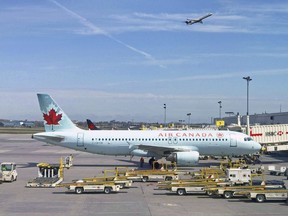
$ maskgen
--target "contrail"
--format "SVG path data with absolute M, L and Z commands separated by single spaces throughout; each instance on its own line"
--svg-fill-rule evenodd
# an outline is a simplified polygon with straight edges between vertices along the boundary
M 150 54 L 141 50 L 140 50 L 121 41 L 111 35 L 107 32 L 100 28 L 96 26 L 88 20 L 59 3 L 55 0 L 48 0 L 53 3 L 66 12 L 70 15 L 75 18 L 81 23 L 88 28 L 93 32 L 99 34 L 101 34 L 120 44 L 133 51 L 143 56 L 147 59 L 151 61 L 160 67 L 164 68 L 166 67 L 158 63 L 156 59 Z

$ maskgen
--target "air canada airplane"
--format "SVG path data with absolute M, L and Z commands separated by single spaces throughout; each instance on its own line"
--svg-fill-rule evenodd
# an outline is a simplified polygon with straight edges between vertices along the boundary
M 188 25 L 191 25 L 197 23 L 202 23 L 203 25 L 203 20 L 207 18 L 213 14 L 211 13 L 210 13 L 206 15 L 197 19 L 188 19 L 184 22 Z
M 87 121 L 87 125 L 90 131 L 91 130 L 101 130 L 97 127 L 96 127 L 94 123 L 89 119 L 85 120 Z
M 126 130 L 84 130 L 77 127 L 49 95 L 45 94 L 38 94 L 39 105 L 44 119 L 45 132 L 37 133 L 31 136 L 36 140 L 68 148 L 91 153 L 107 155 L 131 156 L 154 157 L 157 159 L 164 157 L 169 161 L 175 162 L 180 166 L 188 166 L 198 163 L 199 155 L 208 155 L 227 156 L 251 154 L 258 152 L 261 148 L 260 144 L 252 140 L 252 138 L 242 133 L 229 131 L 197 130 L 187 130 L 183 131 L 167 130 L 142 131 Z

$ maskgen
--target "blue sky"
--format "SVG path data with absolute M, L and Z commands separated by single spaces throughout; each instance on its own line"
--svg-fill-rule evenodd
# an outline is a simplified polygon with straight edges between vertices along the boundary
M 90 118 L 95 121 L 112 120 L 164 122 L 163 103 L 167 104 L 167 122 L 183 120 L 187 121 L 187 113 L 191 113 L 191 123 L 211 122 L 211 117 L 219 117 L 219 106 L 218 101 L 222 101 L 222 117 L 226 111 L 246 114 L 246 81 L 241 78 L 248 75 L 253 79 L 250 83 L 250 113 L 276 112 L 288 110 L 287 86 L 288 80 L 288 2 L 277 0 L 272 1 L 264 0 L 221 0 L 209 1 L 173 0 L 169 1 L 159 0 L 80 0 L 0 0 L 0 73 L 1 77 L 0 94 L 0 118 L 42 120 L 36 96 L 38 92 L 50 94 L 71 118 L 80 121 Z M 204 24 L 196 24 L 188 26 L 183 22 L 188 18 L 198 18 L 208 13 L 214 14 L 210 17 L 204 20 Z

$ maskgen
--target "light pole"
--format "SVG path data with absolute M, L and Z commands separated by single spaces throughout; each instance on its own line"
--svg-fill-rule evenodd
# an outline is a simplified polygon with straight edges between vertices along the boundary
M 218 101 L 219 107 L 219 120 L 221 120 L 221 111 L 222 105 L 222 101 Z
M 249 77 L 251 76 L 246 76 L 248 77 L 243 77 L 243 80 L 244 78 L 247 82 L 247 114 L 246 112 L 247 116 L 247 123 L 246 121 L 247 125 L 247 135 L 250 135 L 250 129 L 249 114 L 249 82 L 253 80 Z
M 190 121 L 191 113 L 187 113 L 188 119 L 188 127 L 190 125 Z
M 166 125 L 166 104 L 164 104 L 164 128 Z

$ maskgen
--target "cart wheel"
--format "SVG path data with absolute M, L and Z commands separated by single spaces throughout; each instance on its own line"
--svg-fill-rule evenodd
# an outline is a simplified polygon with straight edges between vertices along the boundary
M 265 195 L 261 194 L 258 194 L 256 197 L 256 201 L 260 203 L 264 202 L 266 200 Z
M 229 199 L 233 197 L 233 195 L 231 191 L 225 191 L 223 195 L 224 195 L 224 198 Z
M 143 182 L 147 182 L 148 180 L 148 176 L 143 176 L 142 181 Z
M 79 194 L 83 193 L 83 189 L 84 188 L 79 187 L 75 188 L 75 193 L 78 194 Z
M 104 189 L 104 193 L 107 194 L 111 193 L 111 188 L 109 187 L 105 187 Z
M 209 190 L 205 192 L 207 193 L 206 194 L 209 196 L 213 196 L 215 194 L 211 191 Z
M 167 176 L 166 178 L 165 176 L 165 181 L 171 181 L 172 179 L 172 177 L 171 176 Z
M 186 193 L 185 189 L 178 189 L 177 192 L 177 194 L 181 196 L 186 194 Z

